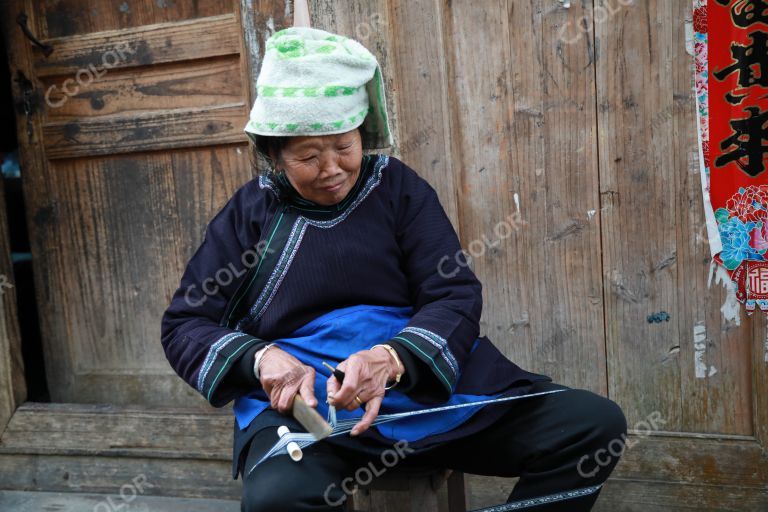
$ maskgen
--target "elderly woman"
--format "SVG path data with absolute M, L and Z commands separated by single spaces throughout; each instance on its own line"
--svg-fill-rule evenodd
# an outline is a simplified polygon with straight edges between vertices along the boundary
M 341 483 L 368 461 L 397 445 L 401 466 L 450 468 L 476 474 L 521 477 L 501 511 L 536 506 L 536 510 L 589 510 L 621 451 L 606 452 L 611 441 L 621 442 L 626 430 L 625 418 L 615 403 L 592 393 L 556 385 L 548 377 L 524 371 L 502 355 L 478 330 L 482 306 L 481 285 L 463 258 L 459 240 L 431 185 L 397 158 L 362 152 L 391 143 L 381 73 L 374 55 L 353 40 L 316 29 L 295 27 L 278 32 L 269 39 L 257 86 L 258 95 L 246 130 L 269 169 L 240 188 L 208 225 L 203 242 L 190 261 L 162 321 L 162 345 L 174 370 L 217 408 L 235 400 L 233 479 L 243 473 L 242 511 L 341 510 L 349 488 Z M 300 463 L 280 455 L 256 464 L 278 439 L 277 428 L 283 424 L 296 433 L 303 429 L 289 414 L 296 395 L 325 416 L 329 404 L 356 423 L 350 434 L 327 438 L 307 448 Z M 558 390 L 566 391 L 422 415 L 373 426 L 376 415 Z M 346 373 L 342 384 L 322 363 L 327 362 Z

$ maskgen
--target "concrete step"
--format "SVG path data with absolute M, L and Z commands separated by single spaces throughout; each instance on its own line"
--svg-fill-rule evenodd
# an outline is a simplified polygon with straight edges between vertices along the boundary
M 113 495 L 86 493 L 44 492 L 5 490 L 0 490 L 0 511 L 7 512 L 125 512 L 236 512 L 240 511 L 240 501 L 206 499 L 195 499 L 171 497 L 162 497 L 138 495 Z

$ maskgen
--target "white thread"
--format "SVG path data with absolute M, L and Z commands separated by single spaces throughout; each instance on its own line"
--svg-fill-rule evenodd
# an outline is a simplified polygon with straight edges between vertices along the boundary
M 440 412 L 468 407 L 478 406 L 562 392 L 569 389 L 558 389 L 548 391 L 502 398 L 485 400 L 472 403 L 468 403 L 438 407 L 416 411 L 410 411 L 386 415 L 380 415 L 373 421 L 372 426 L 400 419 L 417 415 Z M 317 441 L 311 433 L 288 433 L 280 438 L 266 454 L 248 470 L 248 475 L 265 460 L 273 456 L 287 453 L 285 449 L 289 443 L 294 442 L 302 449 L 313 444 Z M 360 419 L 356 418 L 337 421 L 334 407 L 330 405 L 328 413 L 328 423 L 332 426 L 333 430 L 329 437 L 332 437 L 351 432 L 352 428 Z

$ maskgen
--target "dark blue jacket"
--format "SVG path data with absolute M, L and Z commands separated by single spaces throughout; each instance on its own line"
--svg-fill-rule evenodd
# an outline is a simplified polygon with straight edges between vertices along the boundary
M 412 306 L 415 312 L 407 327 L 390 340 L 407 369 L 399 389 L 421 402 L 438 403 L 446 400 L 450 393 L 491 394 L 550 378 L 524 371 L 503 356 L 485 336 L 470 355 L 469 351 L 478 335 L 482 304 L 482 287 L 465 260 L 457 236 L 432 186 L 394 156 L 366 155 L 355 186 L 343 201 L 329 208 L 303 199 L 285 179 L 260 176 L 243 185 L 209 223 L 202 244 L 191 258 L 162 321 L 162 346 L 173 369 L 217 408 L 261 386 L 252 373 L 253 353 L 271 340 L 284 337 L 312 319 L 337 308 L 360 304 Z

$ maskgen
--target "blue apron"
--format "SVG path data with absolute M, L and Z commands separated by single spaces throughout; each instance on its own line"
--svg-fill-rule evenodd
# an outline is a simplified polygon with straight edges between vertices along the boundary
M 332 311 L 315 319 L 296 330 L 287 337 L 273 340 L 282 350 L 291 354 L 304 364 L 313 367 L 316 372 L 314 390 L 318 403 L 317 410 L 323 417 L 327 417 L 328 407 L 326 403 L 326 382 L 331 372 L 321 364 L 325 361 L 334 367 L 354 353 L 390 339 L 406 326 L 412 314 L 412 307 L 358 305 Z M 396 440 L 416 441 L 431 435 L 443 433 L 453 429 L 466 421 L 483 406 L 477 406 L 420 415 L 374 426 L 384 437 Z M 235 400 L 234 411 L 240 430 L 246 429 L 253 419 L 271 405 L 263 388 Z M 393 389 L 387 391 L 378 414 L 390 414 L 432 408 L 434 404 L 428 405 L 413 401 L 406 395 Z M 439 405 L 453 405 L 486 400 L 500 395 L 477 395 L 453 394 L 448 401 Z M 337 420 L 361 418 L 364 412 L 361 407 L 353 411 L 337 410 Z

